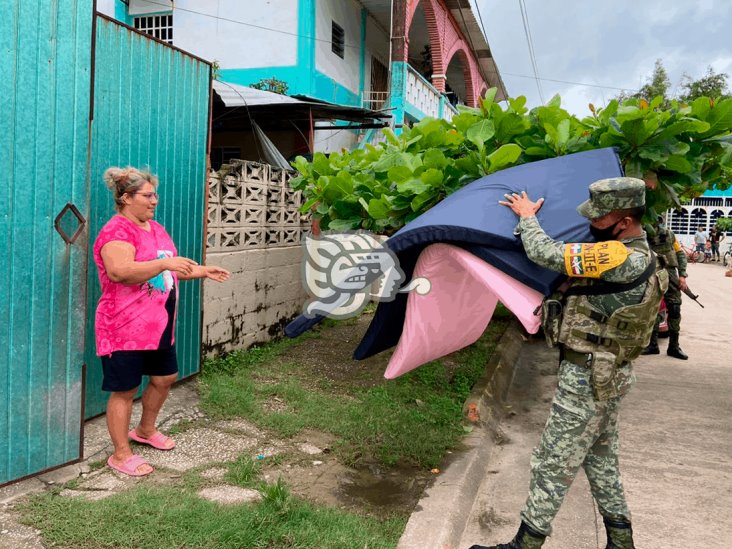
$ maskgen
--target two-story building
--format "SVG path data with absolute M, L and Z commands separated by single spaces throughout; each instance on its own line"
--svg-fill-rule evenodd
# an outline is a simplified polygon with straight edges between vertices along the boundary
M 389 111 L 395 128 L 429 116 L 450 119 L 458 103 L 474 106 L 488 87 L 498 87 L 498 99 L 505 97 L 506 92 L 488 45 L 469 0 L 275 0 L 257 1 L 221 0 L 97 0 L 97 9 L 107 15 L 203 58 L 217 62 L 219 79 L 231 84 L 247 86 L 265 81 L 286 87 L 286 95 L 347 106 Z M 314 139 L 315 150 L 330 151 L 353 147 L 372 138 L 374 133 L 335 121 L 332 126 L 343 126 L 332 130 L 320 129 Z M 215 131 L 213 147 L 217 147 Z

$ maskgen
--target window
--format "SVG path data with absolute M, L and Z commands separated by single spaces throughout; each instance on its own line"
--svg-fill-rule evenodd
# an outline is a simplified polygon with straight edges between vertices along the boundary
M 211 147 L 210 162 L 212 170 L 218 171 L 223 164 L 227 164 L 233 159 L 241 159 L 241 148 L 237 147 Z
M 332 24 L 332 52 L 339 56 L 340 58 L 344 59 L 344 31 L 342 27 L 333 21 Z
M 134 28 L 153 37 L 169 44 L 173 44 L 173 14 L 163 15 L 140 16 L 134 18 Z

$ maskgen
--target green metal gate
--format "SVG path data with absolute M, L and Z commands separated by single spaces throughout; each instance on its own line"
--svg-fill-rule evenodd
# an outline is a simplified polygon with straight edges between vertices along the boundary
M 88 235 L 84 222 L 88 212 L 88 175 L 87 171 L 93 8 L 93 0 L 16 0 L 4 2 L 0 26 L 0 140 L 0 241 L 4 257 L 0 280 L 0 485 L 81 458 L 81 443 L 86 270 Z
M 173 238 L 179 254 L 201 262 L 204 249 L 205 189 L 211 71 L 210 64 L 140 33 L 103 16 L 96 15 L 96 33 L 91 168 L 91 209 L 89 217 L 91 243 L 104 224 L 114 214 L 112 198 L 102 179 L 103 171 L 110 166 L 147 167 L 159 176 L 161 197 L 156 216 Z M 175 338 L 181 377 L 193 375 L 200 370 L 201 315 L 201 281 L 181 282 Z M 88 311 L 86 329 L 85 361 L 87 365 L 85 412 L 87 418 L 104 412 L 108 395 L 101 391 L 102 374 L 100 360 L 95 356 L 94 314 L 100 294 L 98 276 L 90 252 L 88 274 Z

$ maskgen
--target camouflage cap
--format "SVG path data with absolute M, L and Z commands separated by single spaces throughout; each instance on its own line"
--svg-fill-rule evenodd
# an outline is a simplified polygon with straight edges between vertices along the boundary
M 645 206 L 645 184 L 643 180 L 629 177 L 617 177 L 596 181 L 589 186 L 590 198 L 576 208 L 579 214 L 589 219 L 595 219 L 604 216 L 613 211 Z

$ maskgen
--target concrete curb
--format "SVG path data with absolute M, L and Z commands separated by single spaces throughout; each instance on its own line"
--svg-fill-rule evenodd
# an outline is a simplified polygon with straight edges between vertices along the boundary
M 487 365 L 485 373 L 473 389 L 464 406 L 466 424 L 473 426 L 473 430 L 464 439 L 464 448 L 445 468 L 433 485 L 426 490 L 409 520 L 396 549 L 455 549 L 466 526 L 478 489 L 485 474 L 490 457 L 499 437 L 495 429 L 498 421 L 504 413 L 503 404 L 512 380 L 515 366 L 522 345 L 526 338 L 518 323 L 514 321 L 501 338 L 495 351 Z

